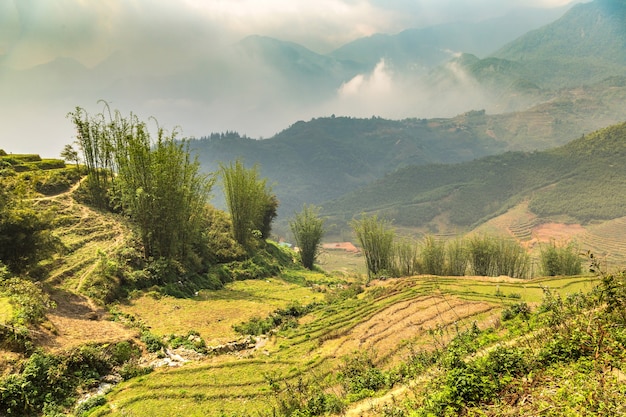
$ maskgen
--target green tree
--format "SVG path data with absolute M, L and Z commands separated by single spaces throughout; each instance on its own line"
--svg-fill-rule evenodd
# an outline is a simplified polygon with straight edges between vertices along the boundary
M 469 258 L 470 267 L 473 275 L 482 276 L 491 276 L 494 274 L 495 266 L 495 258 L 496 252 L 495 243 L 492 238 L 485 236 L 474 236 L 468 240 L 467 247 Z
M 454 276 L 461 276 L 465 275 L 469 261 L 467 247 L 465 243 L 462 239 L 456 239 L 451 241 L 447 242 L 446 246 L 447 274 Z
M 432 236 L 427 236 L 424 240 L 421 255 L 421 263 L 422 273 L 433 275 L 444 275 L 445 271 L 445 263 L 446 255 L 444 242 L 438 241 Z
M 395 244 L 394 249 L 395 257 L 394 274 L 398 276 L 412 276 L 419 272 L 419 259 L 417 247 L 414 241 L 407 240 L 403 240 Z
M 541 247 L 540 262 L 542 274 L 546 276 L 567 275 L 579 275 L 582 271 L 582 261 L 577 247 L 571 243 L 567 245 L 557 246 L 556 242 L 552 241 L 549 244 Z
M 267 180 L 259 178 L 258 166 L 247 169 L 240 159 L 227 165 L 221 165 L 220 170 L 226 203 L 231 216 L 233 238 L 244 247 L 249 248 L 255 234 L 262 238 L 267 238 L 271 228 L 271 222 L 276 215 L 276 209 L 279 201 L 271 194 L 271 190 L 267 185 Z
M 78 132 L 78 141 L 82 151 L 94 197 L 102 204 L 116 202 L 121 210 L 129 216 L 138 229 L 144 248 L 145 258 L 163 258 L 186 262 L 195 259 L 194 253 L 204 233 L 201 220 L 215 178 L 200 173 L 198 159 L 191 159 L 186 140 L 177 140 L 177 131 L 167 134 L 157 123 L 156 139 L 152 137 L 146 123 L 133 114 L 125 118 L 119 111 L 111 111 L 107 104 L 108 120 L 102 113 L 92 118 L 81 108 L 70 114 Z
M 92 118 L 83 108 L 76 107 L 75 111 L 67 113 L 68 118 L 70 118 L 76 129 L 77 139 L 77 143 L 82 153 L 82 157 L 87 171 L 87 180 L 86 185 L 89 197 L 89 202 L 99 208 L 106 209 L 109 204 L 107 193 L 110 184 L 109 182 L 113 177 L 112 161 L 110 157 L 112 145 L 108 133 L 108 127 L 104 115 L 100 114 Z
M 60 154 L 60 155 L 64 160 L 68 161 L 75 162 L 77 170 L 79 169 L 79 165 L 80 159 L 78 151 L 74 149 L 72 145 L 71 144 L 67 144 L 63 149 Z
M 375 215 L 370 216 L 364 216 L 360 219 L 351 221 L 351 226 L 364 253 L 366 260 L 366 264 L 368 271 L 368 279 L 383 273 L 387 273 L 392 270 L 394 255 L 394 240 L 395 234 L 394 230 L 390 228 L 390 224 L 387 220 L 380 219 Z
M 305 204 L 301 212 L 296 214 L 293 220 L 289 222 L 290 227 L 300 254 L 301 260 L 304 267 L 311 270 L 318 254 L 319 246 L 324 233 L 324 220 L 319 217 L 319 208 L 312 206 L 308 206 Z
M 58 248 L 58 240 L 51 233 L 52 225 L 51 220 L 46 213 L 37 212 L 29 202 L 7 192 L 4 187 L 0 186 L 0 260 L 14 272 L 19 273 L 24 271 L 39 261 L 48 257 Z

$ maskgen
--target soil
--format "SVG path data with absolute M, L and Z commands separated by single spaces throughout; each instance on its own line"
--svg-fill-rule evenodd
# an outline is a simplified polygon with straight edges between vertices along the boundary
M 114 343 L 128 340 L 139 337 L 138 331 L 130 329 L 119 323 L 110 321 L 110 317 L 104 309 L 96 306 L 86 297 L 55 288 L 50 294 L 51 298 L 58 306 L 47 314 L 48 322 L 35 336 L 35 343 L 48 351 L 54 352 L 71 349 L 85 344 Z

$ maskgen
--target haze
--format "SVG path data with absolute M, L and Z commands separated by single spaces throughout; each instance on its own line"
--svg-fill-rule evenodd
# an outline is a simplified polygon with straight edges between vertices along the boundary
M 156 1 L 150 0 L 93 2 L 82 0 L 0 0 L 0 148 L 12 153 L 33 152 L 56 157 L 64 145 L 74 140 L 74 130 L 65 115 L 77 105 L 95 113 L 102 110 L 101 99 L 124 112 L 135 111 L 142 119 L 154 115 L 165 128 L 181 127 L 183 136 L 200 136 L 219 131 L 234 130 L 252 137 L 268 137 L 298 120 L 334 114 L 367 117 L 374 115 L 391 118 L 449 116 L 474 108 L 489 108 L 489 95 L 458 73 L 458 83 L 446 90 L 434 89 L 423 79 L 394 71 L 383 59 L 369 71 L 356 74 L 322 95 L 308 79 L 286 79 L 284 71 L 248 49 L 242 54 L 240 41 L 249 35 L 260 35 L 297 43 L 319 54 L 326 54 L 351 41 L 377 33 L 397 34 L 403 30 L 460 21 L 478 22 L 500 16 L 523 7 L 550 9 L 566 5 L 567 0 L 393 0 L 321 0 L 314 2 L 302 0 L 216 0 Z M 451 57 L 465 51 L 449 51 Z

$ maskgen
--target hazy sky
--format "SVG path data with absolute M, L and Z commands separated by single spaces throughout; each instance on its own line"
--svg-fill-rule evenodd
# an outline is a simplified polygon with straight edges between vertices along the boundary
M 0 87 L 11 92 L 0 91 L 0 109 L 4 114 L 0 129 L 0 147 L 16 152 L 33 151 L 39 146 L 46 151 L 57 153 L 71 134 L 71 127 L 63 116 L 74 107 L 49 109 L 68 105 L 73 97 L 59 97 L 60 92 L 34 94 L 20 90 L 12 80 L 12 85 L 1 84 L 8 71 L 22 70 L 63 57 L 74 58 L 88 68 L 94 67 L 114 53 L 125 52 L 133 55 L 142 66 L 139 72 L 146 76 L 158 76 L 173 69 L 184 71 L 191 56 L 219 56 L 226 47 L 251 34 L 259 34 L 299 43 L 319 53 L 326 53 L 352 40 L 378 32 L 396 33 L 408 28 L 423 27 L 446 22 L 464 20 L 478 21 L 502 15 L 519 7 L 555 7 L 568 4 L 570 0 L 150 0 L 0 0 Z M 177 110 L 167 108 L 171 103 L 154 97 L 152 109 L 166 112 L 166 122 L 183 124 L 193 117 L 215 108 L 210 98 L 200 103 L 183 96 L 176 98 Z M 337 90 L 337 99 L 342 100 L 377 80 L 377 88 L 387 91 L 395 90 L 382 66 L 371 74 L 366 74 Z M 202 132 L 190 128 L 192 134 L 206 134 L 226 127 L 255 136 L 260 132 L 267 135 L 294 115 L 284 114 L 280 122 L 255 132 L 250 122 L 236 126 L 236 118 L 221 117 L 222 123 L 208 124 Z M 124 102 L 130 109 L 145 108 L 146 102 L 133 106 L 132 97 L 126 97 Z M 183 120 L 175 121 L 168 116 L 186 108 Z M 41 141 L 44 135 L 55 135 L 47 149 Z M 137 76 L 137 70 L 115 67 L 116 71 L 128 71 Z M 83 107 L 105 97 L 99 96 L 92 99 L 91 103 L 74 103 Z M 245 107 L 246 103 L 237 103 L 236 93 L 229 103 Z M 219 60 L 209 59 L 206 66 L 218 65 Z M 52 77 L 71 76 L 61 70 Z M 36 114 L 41 120 L 37 123 L 31 123 Z M 22 82 L 29 72 L 23 72 Z M 220 69 L 229 72 L 231 68 Z

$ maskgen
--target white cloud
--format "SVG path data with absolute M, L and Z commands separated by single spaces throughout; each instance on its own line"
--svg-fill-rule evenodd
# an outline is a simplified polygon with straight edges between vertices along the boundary
M 555 6 L 567 0 L 156 0 L 0 0 L 0 92 L 0 111 L 4 115 L 0 128 L 0 148 L 15 152 L 23 151 L 57 153 L 65 143 L 71 142 L 72 129 L 64 115 L 76 105 L 85 106 L 94 113 L 101 110 L 94 105 L 98 99 L 110 100 L 113 107 L 147 116 L 155 115 L 165 127 L 182 126 L 185 135 L 200 135 L 222 130 L 237 130 L 252 136 L 269 136 L 298 120 L 335 113 L 354 116 L 425 117 L 455 114 L 477 106 L 482 98 L 462 72 L 458 74 L 455 95 L 444 93 L 415 78 L 402 78 L 382 62 L 370 73 L 357 75 L 336 91 L 336 96 L 321 103 L 289 90 L 273 69 L 225 52 L 224 48 L 250 34 L 259 34 L 300 43 L 318 52 L 327 52 L 351 40 L 377 32 L 396 33 L 404 29 L 466 18 L 481 19 L 524 5 Z M 34 83 L 27 79 L 31 73 L 14 75 L 2 67 L 23 69 L 50 61 L 58 57 L 71 57 L 91 68 L 110 57 L 106 73 L 94 80 L 74 80 L 61 64 L 50 77 L 42 76 Z M 41 83 L 43 92 L 36 91 Z

